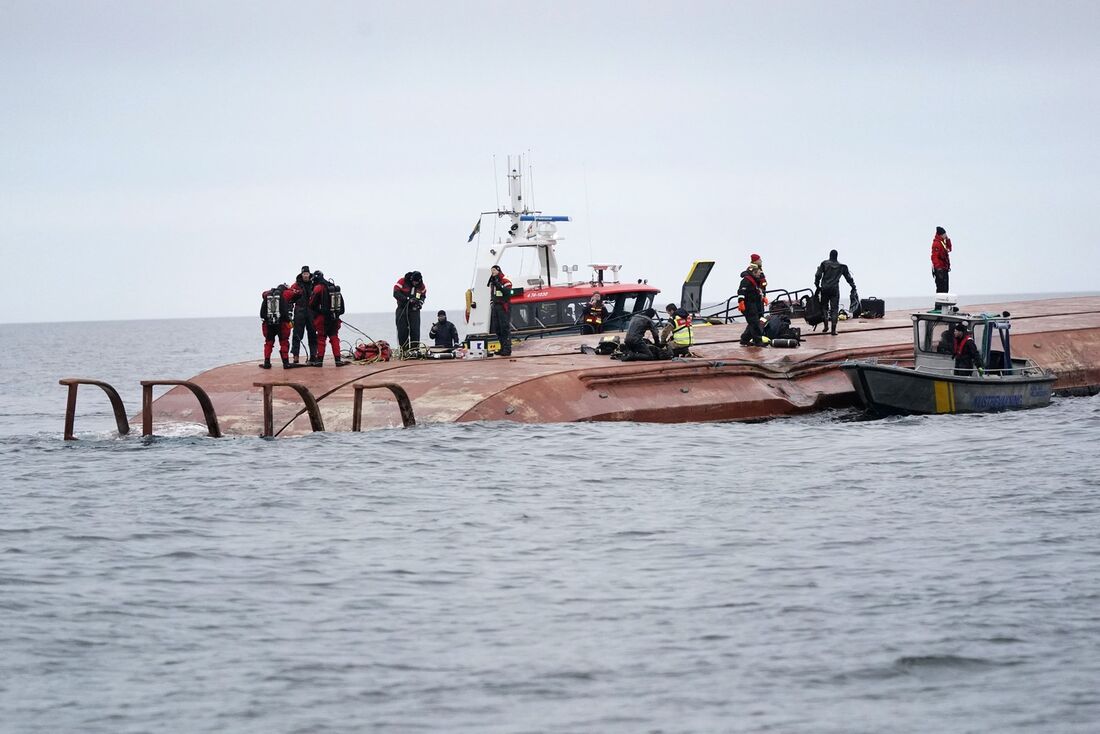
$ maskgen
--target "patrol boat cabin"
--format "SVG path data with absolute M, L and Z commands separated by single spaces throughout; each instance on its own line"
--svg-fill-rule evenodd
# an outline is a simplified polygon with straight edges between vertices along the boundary
M 559 265 L 556 247 L 565 238 L 558 233 L 558 224 L 571 221 L 569 216 L 548 214 L 529 208 L 523 197 L 522 156 L 509 156 L 507 177 L 510 209 L 482 212 L 469 239 L 479 243 L 472 286 L 466 294 L 467 339 L 488 336 L 491 328 L 491 296 L 488 282 L 492 266 L 498 265 L 512 282 L 511 313 L 512 339 L 579 332 L 582 311 L 594 293 L 600 293 L 608 315 L 603 326 L 605 331 L 622 330 L 631 316 L 652 306 L 660 289 L 643 280 L 633 283 L 622 283 L 619 279 L 620 265 L 598 263 L 590 265 L 591 273 L 587 280 L 578 279 L 578 266 Z M 480 242 L 483 219 L 495 214 L 495 224 L 503 225 L 504 232 L 487 247 Z M 513 256 L 506 261 L 504 256 L 510 252 Z

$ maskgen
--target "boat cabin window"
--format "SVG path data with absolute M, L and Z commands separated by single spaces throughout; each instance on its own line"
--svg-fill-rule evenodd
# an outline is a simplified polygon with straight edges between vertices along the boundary
M 560 302 L 554 301 L 548 301 L 535 304 L 535 313 L 536 325 L 542 327 L 548 327 L 560 324 Z
M 945 321 L 918 320 L 917 325 L 917 347 L 919 351 L 928 353 L 953 354 L 953 342 L 954 338 L 953 331 L 954 323 Z
M 513 303 L 511 307 L 511 324 L 514 329 L 522 329 L 531 327 L 531 309 L 530 305 L 523 304 L 523 305 Z
M 653 296 L 650 294 L 638 294 L 635 298 L 631 313 L 638 313 L 643 311 L 651 306 Z

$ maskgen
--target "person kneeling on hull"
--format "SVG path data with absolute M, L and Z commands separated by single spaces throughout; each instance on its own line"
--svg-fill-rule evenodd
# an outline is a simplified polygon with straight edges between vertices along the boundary
M 291 314 L 294 302 L 299 301 L 302 294 L 296 285 L 288 287 L 285 283 L 262 293 L 262 301 L 260 315 L 262 322 L 262 332 L 265 338 L 264 351 L 264 360 L 260 367 L 266 369 L 271 369 L 270 359 L 274 346 L 274 342 L 277 336 L 280 343 L 280 355 L 284 369 L 290 367 L 289 358 L 289 343 L 291 332 Z
M 650 307 L 641 312 L 634 314 L 628 324 L 623 345 L 623 361 L 642 360 L 652 360 L 656 358 L 657 347 L 653 346 L 660 343 L 660 336 L 653 319 L 656 315 L 656 311 Z M 644 336 L 648 330 L 654 339 L 652 345 L 645 341 Z
M 670 347 L 672 356 L 677 357 L 689 356 L 690 348 L 693 344 L 693 331 L 691 318 L 687 311 L 670 302 L 666 307 L 666 312 L 668 316 L 668 321 L 661 334 L 661 343 Z
M 429 338 L 433 339 L 435 347 L 440 347 L 452 349 L 458 346 L 461 342 L 458 335 L 457 329 L 453 323 L 448 320 L 445 310 L 440 310 L 437 314 L 437 321 L 432 326 L 429 332 Z

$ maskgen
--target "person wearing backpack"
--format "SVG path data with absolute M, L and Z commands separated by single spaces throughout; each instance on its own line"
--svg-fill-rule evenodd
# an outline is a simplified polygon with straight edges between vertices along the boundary
M 290 287 L 284 283 L 271 289 L 263 291 L 260 312 L 264 339 L 263 362 L 258 366 L 264 369 L 271 369 L 271 355 L 273 351 L 275 338 L 279 338 L 280 346 L 279 350 L 284 370 L 290 368 L 289 355 L 291 327 L 291 314 L 295 302 L 300 301 L 302 293 L 296 284 Z
M 819 292 L 824 313 L 825 326 L 831 326 L 831 334 L 836 336 L 839 317 L 839 284 L 841 277 L 846 279 L 851 289 L 855 290 L 856 286 L 847 266 L 838 262 L 838 253 L 835 249 L 830 251 L 828 259 L 820 263 L 815 275 L 815 289 Z
M 315 271 L 312 280 L 314 284 L 309 304 L 315 314 L 314 324 L 317 334 L 317 343 L 316 358 L 309 365 L 317 367 L 322 366 L 326 349 L 326 339 L 331 343 L 335 365 L 339 367 L 347 364 L 342 360 L 340 340 L 338 333 L 342 323 L 340 317 L 345 311 L 343 296 L 338 286 L 330 280 L 326 280 L 322 271 Z

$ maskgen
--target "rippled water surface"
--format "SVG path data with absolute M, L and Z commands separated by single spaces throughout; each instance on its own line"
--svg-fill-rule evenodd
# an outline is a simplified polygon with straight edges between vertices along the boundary
M 454 425 L 284 440 L 112 437 L 105 401 L 82 393 L 78 443 L 59 441 L 65 394 L 55 379 L 73 372 L 115 380 L 134 409 L 141 377 L 183 377 L 241 354 L 237 338 L 251 339 L 252 320 L 0 327 L 10 353 L 45 344 L 55 357 L 40 363 L 4 366 L 0 426 L 0 730 L 7 732 L 618 731 L 1096 731 L 1100 717 L 1100 398 L 1056 399 L 1050 409 L 1013 414 L 856 421 L 847 412 L 753 424 L 681 425 Z

